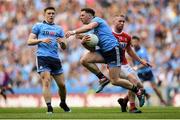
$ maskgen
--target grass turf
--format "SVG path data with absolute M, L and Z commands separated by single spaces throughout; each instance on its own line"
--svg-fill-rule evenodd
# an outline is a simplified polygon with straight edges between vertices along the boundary
M 143 107 L 141 109 L 143 113 L 135 113 L 137 114 L 131 113 L 122 113 L 119 108 L 72 108 L 72 112 L 70 113 L 65 113 L 59 108 L 54 108 L 54 113 L 49 115 L 47 114 L 46 113 L 46 108 L 0 108 L 0 119 L 180 119 L 180 107 Z

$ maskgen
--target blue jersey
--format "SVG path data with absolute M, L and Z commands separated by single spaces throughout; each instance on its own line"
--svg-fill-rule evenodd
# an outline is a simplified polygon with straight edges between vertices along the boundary
M 64 32 L 60 26 L 53 24 L 49 24 L 44 21 L 44 22 L 39 23 L 35 24 L 32 28 L 32 33 L 35 34 L 36 34 L 37 38 L 40 39 L 50 38 L 51 40 L 51 42 L 47 44 L 48 43 L 42 43 L 44 42 L 39 43 L 38 46 L 36 54 L 38 56 L 47 56 L 55 58 L 59 58 L 58 53 L 58 44 L 56 39 L 59 37 L 62 38 L 64 37 Z
M 145 47 L 140 47 L 140 49 L 136 51 L 136 54 L 141 58 L 147 61 L 149 61 L 148 53 Z M 143 67 L 137 70 L 138 73 L 142 72 L 146 72 L 151 70 L 151 68 L 149 67 Z M 134 65 L 139 65 L 142 64 L 138 61 L 134 61 Z
M 93 18 L 91 22 L 97 22 L 98 24 L 99 25 L 95 28 L 94 29 L 94 34 L 96 34 L 98 36 L 99 40 L 98 45 L 102 51 L 102 52 L 106 52 L 111 50 L 115 47 L 120 45 L 119 44 L 117 40 L 113 34 L 112 35 L 112 31 L 108 24 L 107 25 L 106 21 L 98 17 L 94 17 L 96 18 Z

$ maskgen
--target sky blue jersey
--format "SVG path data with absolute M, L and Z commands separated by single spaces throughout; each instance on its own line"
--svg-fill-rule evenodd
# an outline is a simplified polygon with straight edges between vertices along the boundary
M 117 40 L 112 33 L 112 31 L 108 24 L 107 25 L 106 21 L 101 18 L 97 17 L 93 18 L 91 22 L 97 22 L 98 24 L 99 25 L 95 28 L 94 29 L 94 34 L 96 34 L 98 36 L 99 40 L 98 45 L 102 51 L 102 52 L 106 52 L 112 50 L 115 46 L 119 46 L 119 44 Z
M 50 38 L 51 40 L 51 42 L 47 44 L 48 43 L 42 43 L 44 42 L 39 43 L 38 46 L 36 53 L 37 56 L 47 56 L 55 58 L 59 58 L 58 53 L 58 43 L 56 39 L 60 37 L 61 38 L 65 37 L 64 36 L 64 32 L 63 30 L 60 26 L 53 24 L 49 24 L 44 21 L 45 22 L 37 23 L 32 27 L 32 33 L 35 34 L 36 34 L 37 38 L 40 39 Z
M 140 47 L 140 49 L 136 51 L 135 51 L 138 56 L 143 59 L 149 62 L 148 52 L 147 51 L 145 47 Z M 137 70 L 138 74 L 140 72 L 145 72 L 151 70 L 151 68 L 149 67 L 144 67 Z M 139 65 L 142 64 L 138 61 L 134 61 L 134 65 Z

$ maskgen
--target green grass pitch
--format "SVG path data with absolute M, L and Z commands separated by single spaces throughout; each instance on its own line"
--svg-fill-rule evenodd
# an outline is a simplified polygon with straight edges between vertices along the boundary
M 120 108 L 104 108 L 100 107 L 102 108 L 72 108 L 71 107 L 72 111 L 71 113 L 65 113 L 59 108 L 54 108 L 54 113 L 49 115 L 47 114 L 46 113 L 46 108 L 0 108 L 0 119 L 180 119 L 180 107 L 144 107 L 140 109 L 144 112 L 142 113 L 135 114 L 133 113 L 124 113 L 120 112 Z

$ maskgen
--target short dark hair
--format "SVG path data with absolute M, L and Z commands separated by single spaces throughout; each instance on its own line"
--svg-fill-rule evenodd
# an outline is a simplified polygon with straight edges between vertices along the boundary
M 128 21 L 128 17 L 124 14 L 121 14 L 117 13 L 113 16 L 116 17 L 121 17 L 125 19 L 127 21 Z
M 86 11 L 84 12 L 89 13 L 93 16 L 95 16 L 95 11 L 93 9 L 89 8 L 82 8 L 81 11 Z
M 137 40 L 138 41 L 141 39 L 139 37 L 134 35 L 132 38 L 133 39 Z
M 45 12 L 48 10 L 52 10 L 56 11 L 54 7 L 47 7 L 44 9 L 44 13 Z
M 113 14 L 113 17 L 126 17 L 126 15 L 125 14 L 120 12 L 117 12 Z

